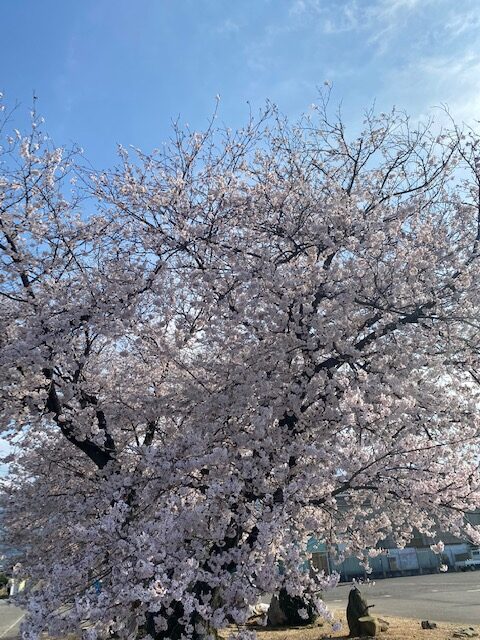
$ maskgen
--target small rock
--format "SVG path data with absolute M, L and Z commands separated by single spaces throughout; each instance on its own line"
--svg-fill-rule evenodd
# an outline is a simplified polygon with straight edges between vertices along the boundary
M 427 620 L 425 620 L 421 622 L 421 625 L 422 629 L 435 629 L 437 628 L 437 624 L 435 622 L 431 622 Z
M 260 602 L 255 605 L 250 605 L 249 608 L 249 617 L 255 617 L 263 615 L 268 613 L 269 608 L 269 604 Z
M 375 617 L 371 616 L 361 616 L 358 620 L 360 627 L 360 635 L 365 636 L 372 637 L 376 637 L 381 629 L 380 625 L 378 621 Z
M 478 637 L 479 634 L 475 630 L 472 626 L 467 628 L 462 628 L 457 630 L 453 633 L 453 637 L 456 638 L 471 638 Z
M 378 623 L 380 626 L 380 631 L 382 632 L 386 632 L 388 629 L 390 625 L 391 624 L 387 621 L 379 617 L 380 618 L 377 618 Z

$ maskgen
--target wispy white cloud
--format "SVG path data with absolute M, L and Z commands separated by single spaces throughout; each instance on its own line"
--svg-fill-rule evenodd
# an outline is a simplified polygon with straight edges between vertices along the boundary
M 480 13 L 479 9 L 467 10 L 461 10 L 458 7 L 449 12 L 444 23 L 445 30 L 450 36 L 454 38 L 479 29 L 480 27 Z
M 235 21 L 230 18 L 227 18 L 216 27 L 216 32 L 223 35 L 230 35 L 233 33 L 237 33 L 240 31 L 241 27 L 239 23 Z
M 368 25 L 368 43 L 374 47 L 376 56 L 381 56 L 387 54 L 394 46 L 400 34 L 410 27 L 418 18 L 418 14 L 427 11 L 428 5 L 432 5 L 436 0 L 393 0 L 390 2 L 387 0 L 383 0 L 371 6 L 365 18 L 365 24 Z M 405 34 L 407 38 L 409 34 Z
M 426 4 L 430 4 L 433 0 L 380 0 L 376 3 L 373 3 L 372 13 L 376 13 L 380 16 L 395 16 L 402 11 L 410 11 Z
M 345 71 L 349 62 L 352 71 L 358 73 L 360 64 L 365 70 L 366 92 L 386 103 L 390 102 L 406 108 L 414 115 L 425 114 L 434 106 L 446 105 L 456 118 L 468 121 L 480 120 L 480 51 L 477 44 L 480 39 L 480 14 L 478 0 L 463 0 L 459 4 L 448 0 L 346 0 L 294 0 L 289 8 L 290 28 L 300 25 L 309 30 L 315 29 L 332 43 L 339 50 L 349 37 L 349 44 L 355 43 L 357 58 L 339 55 L 337 68 L 343 68 L 343 78 L 349 77 Z
M 340 29 L 342 24 L 346 22 L 353 29 L 360 29 L 369 28 L 374 21 L 384 22 L 397 19 L 400 13 L 410 12 L 438 0 L 375 0 L 371 2 L 362 2 L 358 0 L 339 0 L 335 2 L 326 2 L 319 0 L 294 0 L 289 11 L 291 17 L 303 18 L 313 16 L 328 16 L 328 22 L 334 24 Z
M 425 114 L 434 107 L 446 107 L 455 120 L 470 123 L 480 120 L 480 53 L 472 49 L 468 49 L 460 54 L 457 52 L 448 54 L 426 55 L 412 60 L 401 72 L 391 69 L 388 75 L 391 84 L 395 83 L 395 88 L 398 96 L 403 98 L 403 104 L 408 103 L 409 110 L 416 109 Z
M 241 54 L 249 74 L 245 89 L 249 99 L 270 97 L 287 111 L 297 112 L 315 99 L 317 88 L 327 78 L 333 81 L 335 95 L 352 113 L 375 102 L 385 110 L 393 105 L 406 110 L 415 118 L 427 115 L 434 106 L 447 105 L 457 119 L 469 121 L 480 118 L 480 52 L 476 42 L 480 40 L 480 13 L 477 0 L 464 0 L 455 4 L 447 0 L 277 0 L 249 32 L 246 38 L 246 23 L 241 23 L 241 37 L 234 39 L 242 45 Z M 236 16 L 236 23 L 223 22 L 222 28 L 236 34 L 236 25 L 243 17 Z
M 387 51 L 391 36 L 405 25 L 413 17 L 416 12 L 425 11 L 429 5 L 441 4 L 444 0 L 377 0 L 370 2 L 362 2 L 358 0 L 339 0 L 335 2 L 323 2 L 319 0 L 294 0 L 290 10 L 290 16 L 293 20 L 302 21 L 306 24 L 316 24 L 325 35 L 336 35 L 348 32 L 356 32 L 366 34 L 368 42 L 377 46 L 381 52 Z
M 289 16 L 294 18 L 302 16 L 307 13 L 321 13 L 323 3 L 319 0 L 293 0 L 290 6 L 289 11 Z

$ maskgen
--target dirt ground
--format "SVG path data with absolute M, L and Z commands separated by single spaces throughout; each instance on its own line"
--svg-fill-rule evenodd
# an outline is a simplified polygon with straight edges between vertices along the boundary
M 437 629 L 421 629 L 421 620 L 382 616 L 390 625 L 388 631 L 382 633 L 377 637 L 381 640 L 456 640 L 453 635 L 454 632 L 469 627 L 468 623 L 464 625 L 456 623 L 437 622 Z M 258 640 L 328 640 L 333 639 L 344 640 L 348 638 L 349 631 L 345 616 L 336 612 L 336 617 L 342 624 L 342 630 L 333 633 L 329 624 L 317 625 L 293 629 L 279 628 L 274 630 L 256 627 Z M 480 639 L 480 626 L 474 628 Z

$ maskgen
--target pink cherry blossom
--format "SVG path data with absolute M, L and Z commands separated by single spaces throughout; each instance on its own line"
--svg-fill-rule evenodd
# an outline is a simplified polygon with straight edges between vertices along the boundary
M 23 637 L 58 636 L 84 629 L 87 637 L 196 638 L 212 635 L 216 629 L 239 624 L 238 637 L 251 637 L 242 625 L 261 594 L 286 589 L 329 617 L 319 592 L 334 587 L 339 577 L 305 569 L 310 538 L 367 562 L 388 536 L 404 547 L 417 529 L 432 537 L 442 530 L 480 540 L 479 528 L 465 523 L 465 514 L 480 506 L 479 450 L 480 352 L 480 241 L 478 139 L 473 131 L 437 132 L 398 113 L 366 116 L 364 133 L 349 140 L 343 122 L 329 118 L 322 104 L 298 123 L 290 124 L 272 106 L 237 132 L 210 127 L 201 133 L 175 128 L 170 146 L 152 153 L 120 148 L 117 167 L 92 173 L 79 151 L 54 148 L 35 115 L 32 130 L 13 137 L 0 159 L 0 404 L 2 437 L 10 442 L 9 474 L 1 480 L 3 517 L 10 541 L 23 551 L 21 574 L 29 577 L 29 587 L 17 599 L 28 610 Z

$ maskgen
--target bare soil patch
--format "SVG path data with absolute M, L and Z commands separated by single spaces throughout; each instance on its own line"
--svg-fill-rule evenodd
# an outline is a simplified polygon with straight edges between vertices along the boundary
M 381 640 L 456 640 L 453 635 L 455 631 L 470 627 L 468 623 L 463 624 L 440 622 L 435 621 L 437 625 L 437 629 L 421 629 L 421 619 L 410 619 L 387 616 L 380 616 L 390 624 L 388 631 L 380 633 L 378 637 Z M 317 624 L 299 628 L 283 628 L 268 629 L 264 627 L 255 627 L 259 640 L 328 640 L 332 639 L 347 640 L 349 631 L 345 615 L 340 612 L 335 612 L 335 616 L 342 624 L 342 629 L 337 632 L 332 632 L 330 624 Z M 480 639 L 480 626 L 473 627 L 478 634 Z

